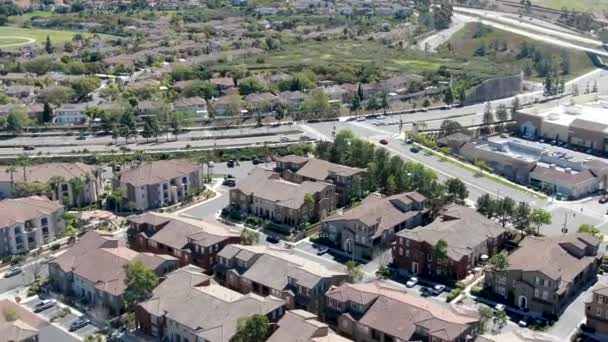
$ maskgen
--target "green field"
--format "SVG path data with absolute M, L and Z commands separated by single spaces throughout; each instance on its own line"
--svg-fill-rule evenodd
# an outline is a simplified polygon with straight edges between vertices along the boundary
M 526 64 L 533 63 L 530 58 L 517 59 L 517 57 L 524 42 L 529 46 L 533 46 L 544 55 L 552 56 L 555 64 L 559 64 L 562 53 L 568 53 L 570 61 L 570 74 L 565 76 L 567 80 L 595 69 L 587 53 L 580 51 L 566 51 L 562 48 L 540 42 L 508 32 L 486 27 L 487 33 L 480 37 L 475 37 L 479 30 L 478 24 L 473 23 L 469 23 L 461 30 L 452 36 L 449 42 L 452 51 L 448 51 L 448 43 L 439 48 L 441 53 L 446 56 L 453 56 L 467 60 L 469 65 L 484 61 L 504 70 L 509 70 L 513 73 L 522 70 Z M 491 47 L 497 44 L 501 46 L 501 49 L 493 49 L 484 56 L 475 56 L 475 51 L 482 46 Z M 541 80 L 533 74 L 530 78 L 537 81 Z
M 8 38 L 3 37 L 0 37 L 0 47 L 5 46 L 15 45 L 19 45 L 26 44 L 30 42 L 30 40 L 22 38 L 6 37 Z
M 28 12 L 21 15 L 17 15 L 8 17 L 8 22 L 16 26 L 21 26 L 23 23 L 28 22 L 33 18 L 40 17 L 48 17 L 53 15 L 53 12 L 45 11 L 31 11 L 33 12 Z
M 603 11 L 608 10 L 608 0 L 532 0 L 532 4 L 546 7 L 560 10 L 563 8 L 574 9 L 578 11 L 585 11 L 590 12 Z
M 24 39 L 19 38 L 29 38 L 34 39 L 36 44 L 41 44 L 45 42 L 47 35 L 49 36 L 53 44 L 61 43 L 72 40 L 71 39 L 77 32 L 61 30 L 41 29 L 0 26 L 0 49 L 5 45 L 24 42 Z M 88 32 L 85 36 L 91 36 Z

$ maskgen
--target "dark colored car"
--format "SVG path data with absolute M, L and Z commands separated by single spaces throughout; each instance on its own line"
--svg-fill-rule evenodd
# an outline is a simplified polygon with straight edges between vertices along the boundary
M 264 163 L 264 161 L 260 158 L 254 158 L 252 161 L 253 165 L 256 165 Z
M 48 299 L 50 300 L 44 300 L 38 303 L 34 308 L 34 312 L 38 313 L 48 309 L 56 305 L 56 300 L 52 299 Z
M 387 145 L 388 143 L 389 142 L 385 139 L 382 139 L 378 142 L 383 145 Z
M 318 249 L 316 254 L 319 255 L 323 255 L 325 254 L 330 250 L 326 247 L 322 247 Z
M 78 330 L 89 324 L 90 324 L 90 320 L 82 316 L 70 324 L 69 331 L 73 332 L 74 331 Z
M 268 242 L 275 244 L 280 242 L 280 241 L 279 237 L 272 235 L 267 235 L 266 240 Z
M 606 195 L 602 196 L 599 200 L 599 203 L 604 204 L 608 202 L 608 195 Z
M 35 150 L 35 147 L 27 145 L 26 145 L 22 147 L 24 148 L 22 149 L 30 151 L 32 150 Z
M 222 185 L 226 186 L 233 187 L 236 185 L 236 179 L 232 178 L 228 178 L 223 181 Z
M 420 150 L 421 149 L 417 146 L 412 146 L 410 149 L 410 151 L 414 153 L 418 153 Z
M 232 159 L 227 162 L 227 167 L 232 168 L 236 165 L 235 164 L 234 159 L 233 161 Z

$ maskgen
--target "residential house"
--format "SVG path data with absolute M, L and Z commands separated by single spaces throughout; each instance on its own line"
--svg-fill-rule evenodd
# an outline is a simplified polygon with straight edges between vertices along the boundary
M 290 181 L 298 183 L 306 181 L 323 182 L 327 182 L 335 185 L 337 195 L 338 207 L 348 203 L 354 192 L 361 192 L 364 186 L 366 171 L 362 169 L 350 167 L 333 163 L 319 159 L 308 159 L 305 162 L 303 157 L 289 156 L 276 158 L 276 171 L 281 172 L 282 177 Z M 297 159 L 297 163 L 293 161 Z
M 203 119 L 208 118 L 208 114 L 207 105 L 206 101 L 202 97 L 194 96 L 196 97 L 183 98 L 179 98 L 174 102 L 173 107 L 175 111 L 188 113 L 196 115 L 196 117 Z
M 192 264 L 211 272 L 217 261 L 217 253 L 227 245 L 240 243 L 240 233 L 232 227 L 216 221 L 206 220 L 198 220 L 174 215 L 149 212 L 129 219 L 129 226 L 128 235 L 129 247 L 137 251 L 142 251 L 160 254 L 168 254 L 178 259 L 181 266 Z
M 335 186 L 325 182 L 315 182 L 305 181 L 301 183 L 293 183 L 280 178 L 278 173 L 267 170 L 256 168 L 244 179 L 238 183 L 236 187 L 230 190 L 229 194 L 230 204 L 232 208 L 281 224 L 291 227 L 299 227 L 313 219 L 323 219 L 336 208 Z M 306 203 L 305 198 L 311 195 L 315 203 Z
M 416 192 L 411 192 L 386 197 L 382 197 L 373 193 L 361 201 L 360 205 L 345 211 L 339 211 L 321 222 L 321 235 L 329 240 L 338 248 L 343 250 L 357 258 L 371 259 L 389 248 L 395 238 L 395 234 L 404 229 L 411 229 L 425 223 L 425 215 L 427 211 L 425 207 L 426 197 Z
M 279 326 L 268 339 L 267 342 L 281 342 L 292 341 L 297 336 L 297 342 L 354 342 L 337 334 L 326 324 L 319 321 L 316 315 L 304 310 L 291 310 L 286 312 L 279 322 L 275 325 Z
M 526 311 L 529 315 L 546 317 L 550 319 L 557 319 L 570 302 L 576 298 L 585 288 L 588 284 L 596 279 L 602 255 L 598 253 L 600 242 L 589 234 L 578 233 L 551 237 L 536 237 L 528 236 L 521 242 L 519 248 L 507 257 L 508 265 L 504 270 L 495 269 L 486 272 L 484 288 L 503 298 L 505 302 Z
M 139 253 L 124 246 L 120 241 L 109 235 L 105 235 L 96 231 L 89 231 L 84 235 L 69 249 L 48 263 L 49 271 L 49 278 L 54 290 L 59 292 L 68 297 L 74 297 L 87 306 L 102 310 L 112 316 L 121 314 L 124 310 L 124 296 L 127 285 L 126 267 L 132 262 L 140 262 L 160 276 L 172 271 L 177 268 L 177 260 L 173 257 L 166 255 L 157 255 L 150 253 Z
M 7 73 L 0 73 L 0 84 L 9 85 L 26 83 L 29 79 L 33 79 L 36 77 L 32 74 L 28 73 L 13 73 L 9 72 Z
M 65 228 L 65 222 L 63 218 L 64 212 L 64 207 L 59 202 L 50 200 L 44 197 L 33 196 L 29 197 L 16 199 L 7 199 L 0 201 L 0 255 L 5 256 L 26 253 L 34 249 L 42 247 L 43 245 L 52 241 L 54 237 L 61 235 Z
M 53 122 L 57 124 L 83 124 L 88 121 L 88 117 L 86 114 L 87 103 L 80 103 L 78 104 L 63 104 L 54 110 L 54 117 Z
M 507 232 L 502 226 L 482 215 L 470 208 L 458 205 L 452 205 L 444 210 L 440 216 L 431 223 L 426 226 L 398 232 L 392 251 L 394 265 L 407 273 L 446 277 L 457 280 L 465 278 L 473 267 L 478 265 L 481 260 L 492 256 L 500 251 L 506 239 Z M 445 259 L 436 257 L 435 247 L 440 239 L 447 244 Z
M 144 101 L 139 101 L 137 104 L 137 111 L 138 115 L 150 115 L 155 114 L 159 112 L 161 108 L 166 107 L 166 106 L 162 101 L 150 100 L 142 100 Z
M 216 278 L 226 286 L 242 293 L 253 292 L 262 296 L 272 296 L 284 299 L 288 309 L 298 308 L 317 313 L 322 313 L 324 305 L 323 295 L 331 286 L 343 283 L 348 276 L 345 267 L 324 261 L 326 260 L 305 257 L 291 250 L 276 247 L 262 246 L 228 245 L 218 253 L 219 262 L 215 269 Z
M 304 102 L 309 96 L 308 94 L 300 91 L 286 91 L 279 93 L 280 102 L 284 105 L 289 109 L 293 111 L 298 111 L 301 107 Z
M 209 82 L 217 87 L 218 90 L 223 94 L 224 91 L 230 88 L 235 87 L 234 80 L 231 78 L 227 77 L 223 77 L 221 78 L 213 78 L 209 79 Z
M 243 107 L 243 103 L 238 95 L 228 95 L 212 99 L 209 105 L 212 114 L 217 117 L 224 116 L 238 116 L 243 114 L 246 112 Z
M 188 196 L 194 194 L 203 188 L 202 177 L 202 166 L 187 160 L 174 159 L 176 160 L 162 160 L 151 162 L 147 162 L 139 166 L 123 171 L 120 178 L 119 183 L 120 188 L 124 190 L 124 199 L 129 207 L 136 210 L 144 210 L 152 208 L 157 208 L 168 205 L 178 203 Z
M 21 85 L 12 85 L 5 88 L 4 92 L 7 96 L 21 99 L 28 98 L 34 95 L 37 88 L 33 86 Z
M 341 334 L 358 342 L 385 341 L 443 341 L 450 342 L 473 341 L 478 332 L 479 318 L 479 313 L 460 306 L 429 300 L 419 296 L 411 294 L 385 283 L 377 281 L 369 283 L 352 284 L 346 283 L 337 287 L 332 287 L 326 294 L 326 322 L 330 323 Z
M 39 335 L 40 331 L 39 328 L 43 328 L 46 322 L 39 318 L 33 313 L 9 299 L 0 300 L 0 309 L 3 313 L 0 317 L 0 336 L 2 336 L 1 340 L 9 342 L 36 342 L 40 341 Z
M 12 169 L 9 167 L 0 168 L 0 198 L 13 197 L 15 187 L 20 183 L 36 183 L 49 184 L 57 180 L 56 187 L 52 192 L 52 199 L 57 200 L 69 206 L 84 205 L 97 202 L 101 189 L 101 178 L 95 166 L 86 164 L 79 162 L 73 163 L 48 163 L 16 168 Z M 78 192 L 74 191 L 73 185 L 77 182 L 83 184 Z
M 201 269 L 191 265 L 172 272 L 153 291 L 151 298 L 137 306 L 135 313 L 138 329 L 143 333 L 152 337 L 156 340 L 181 341 L 230 342 L 237 330 L 237 324 L 239 320 L 254 315 L 265 315 L 271 323 L 278 321 L 284 313 L 284 301 L 272 296 L 264 297 L 251 293 L 245 295 L 229 289 L 218 284 L 208 276 L 203 274 Z
M 591 294 L 585 303 L 586 326 L 594 331 L 598 335 L 608 338 L 608 283 L 604 280 L 596 285 L 593 289 Z
M 279 104 L 280 98 L 268 92 L 263 93 L 254 93 L 250 94 L 245 97 L 245 102 L 247 106 L 251 111 L 259 113 L 264 113 L 273 111 L 275 107 Z

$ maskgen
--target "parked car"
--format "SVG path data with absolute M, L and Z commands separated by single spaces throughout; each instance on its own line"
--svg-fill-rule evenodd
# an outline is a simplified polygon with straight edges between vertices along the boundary
M 359 117 L 355 120 L 362 122 L 362 121 L 366 121 L 366 117 L 362 116 L 360 117 Z
M 9 278 L 19 274 L 23 272 L 22 268 L 18 266 L 14 266 L 10 268 L 6 271 L 4 275 L 4 278 Z
M 78 330 L 89 324 L 90 324 L 90 320 L 86 318 L 83 316 L 81 316 L 70 324 L 69 331 L 73 332 L 74 331 Z
M 275 244 L 280 242 L 280 238 L 274 235 L 267 235 L 266 237 L 266 241 Z
M 286 136 L 281 136 L 280 138 L 280 142 L 282 143 L 289 142 L 289 138 Z
M 46 310 L 56 305 L 57 304 L 56 300 L 52 299 L 47 299 L 49 300 L 43 300 L 34 307 L 34 312 L 38 313 L 39 312 Z
M 255 165 L 261 164 L 264 163 L 263 159 L 259 158 L 255 158 L 252 160 L 252 164 Z
M 231 161 L 230 159 L 227 163 L 227 167 L 232 168 L 235 166 L 235 161 L 231 159 Z
M 222 185 L 226 186 L 233 187 L 236 185 L 236 179 L 232 178 L 226 178 L 222 183 Z
M 599 200 L 599 203 L 604 204 L 608 202 L 608 195 L 606 195 L 602 196 Z
M 430 288 L 428 287 L 422 287 L 420 290 L 420 292 L 421 296 L 426 297 L 431 296 L 432 294 L 432 292 Z
M 414 153 L 418 153 L 420 150 L 421 149 L 417 146 L 412 146 L 410 149 L 410 151 Z
M 319 255 L 323 255 L 325 254 L 330 250 L 326 247 L 322 247 L 318 249 L 316 254 Z
M 379 144 L 386 145 L 388 144 L 388 141 L 385 139 L 381 139 L 379 142 L 381 143 Z
M 411 277 L 406 283 L 406 287 L 410 287 L 409 288 L 413 287 L 419 282 L 418 278 L 414 277 Z
M 302 141 L 306 141 L 311 140 L 313 139 L 311 138 L 310 137 L 306 135 L 303 135 L 298 138 Z
M 411 144 L 413 143 L 413 139 L 411 138 L 407 138 L 405 141 L 406 144 Z
M 445 291 L 446 287 L 445 285 L 438 284 L 434 286 L 430 289 L 432 294 L 435 295 L 439 295 Z
M 23 150 L 32 151 L 30 150 L 35 150 L 35 147 L 27 145 L 25 145 L 24 147 L 23 145 Z
M 504 311 L 506 307 L 505 306 L 504 304 L 498 303 L 494 306 L 494 309 L 497 311 Z

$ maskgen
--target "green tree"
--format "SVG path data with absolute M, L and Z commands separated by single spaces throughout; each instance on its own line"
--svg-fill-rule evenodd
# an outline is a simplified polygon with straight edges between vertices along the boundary
M 183 90 L 183 95 L 186 97 L 190 97 L 199 96 L 204 98 L 209 101 L 212 98 L 217 96 L 218 94 L 217 88 L 211 83 L 207 81 L 199 80 L 194 80 L 190 85 Z
M 51 107 L 48 102 L 45 102 L 43 107 L 43 111 L 41 119 L 41 123 L 49 123 L 52 121 L 53 117 L 53 111 Z
M 462 205 L 466 202 L 465 201 L 469 194 L 468 190 L 464 182 L 458 178 L 451 178 L 445 181 L 446 193 L 447 193 L 448 201 Z
M 237 327 L 236 332 L 230 342 L 265 342 L 272 332 L 269 320 L 266 316 L 261 314 L 259 315 L 254 315 L 246 318 L 242 318 L 237 321 Z
M 508 197 L 504 197 L 497 200 L 496 203 L 496 216 L 498 217 L 499 221 L 504 228 L 508 222 L 512 220 L 515 208 L 515 202 L 512 198 Z
M 124 294 L 124 301 L 125 307 L 131 311 L 139 303 L 147 299 L 151 296 L 153 289 L 159 284 L 159 278 L 153 271 L 149 269 L 140 261 L 134 261 L 128 263 L 125 267 L 126 276 L 125 281 L 126 288 Z
M 484 111 L 483 115 L 482 120 L 484 126 L 483 129 L 485 134 L 488 134 L 490 131 L 490 125 L 492 125 L 495 121 L 495 119 L 491 104 L 490 102 L 487 102 Z
M 96 77 L 84 77 L 70 83 L 73 90 L 77 98 L 82 99 L 95 90 L 100 87 L 101 83 L 100 79 Z
M 447 87 L 445 91 L 444 92 L 444 102 L 448 105 L 452 105 L 454 101 L 454 94 L 452 88 L 453 87 Z
M 263 84 L 256 78 L 250 77 L 251 78 L 246 78 L 240 81 L 238 86 L 240 94 L 245 96 L 254 93 L 262 92 L 266 90 Z
M 513 226 L 517 229 L 524 231 L 528 231 L 530 224 L 530 215 L 531 209 L 528 203 L 523 201 L 518 203 L 517 207 L 515 209 L 513 216 Z
M 550 212 L 542 208 L 536 208 L 531 211 L 529 219 L 530 219 L 530 223 L 536 225 L 536 234 L 540 236 L 540 229 L 541 225 L 546 224 L 544 225 L 551 224 L 552 220 L 552 216 Z
M 479 324 L 478 328 L 479 332 L 480 335 L 485 333 L 487 330 L 487 325 L 489 321 L 493 319 L 493 314 L 494 316 L 493 310 L 488 307 L 484 305 L 481 305 L 478 310 L 480 319 L 479 320 Z
M 70 88 L 62 86 L 51 86 L 53 87 L 48 87 L 41 90 L 38 96 L 38 99 L 40 102 L 53 104 L 56 106 L 69 102 L 75 97 L 75 92 Z
M 515 117 L 514 116 L 520 108 L 520 102 L 518 97 L 517 96 L 512 100 L 511 104 L 510 113 L 511 113 L 511 117 Z
M 600 230 L 593 225 L 589 224 L 581 224 L 577 230 L 578 233 L 586 233 L 591 235 L 597 239 L 601 241 L 603 241 L 603 239 L 604 235 L 602 234 Z
M 358 114 L 358 110 L 362 107 L 361 106 L 360 100 L 358 96 L 354 96 L 352 101 L 350 110 L 355 113 L 356 116 Z
M 495 113 L 498 120 L 499 121 L 508 121 L 509 119 L 509 112 L 506 105 L 504 104 L 500 104 L 497 108 Z
M 433 248 L 433 256 L 437 259 L 442 259 L 447 258 L 448 254 L 448 244 L 445 240 L 441 239 L 439 240 L 438 240 Z
M 243 229 L 243 230 L 241 234 L 241 243 L 244 245 L 254 245 L 258 244 L 260 239 L 260 235 L 258 232 L 248 229 Z
M 507 253 L 503 251 L 494 255 L 490 260 L 490 264 L 492 265 L 494 269 L 501 271 L 506 269 L 509 265 Z
M 391 275 L 391 271 L 389 267 L 385 265 L 380 265 L 377 271 L 376 272 L 376 276 L 380 279 L 389 279 Z
M 17 108 L 10 111 L 6 119 L 6 130 L 11 133 L 17 134 L 21 132 L 26 126 L 30 124 L 30 121 L 28 115 L 23 108 Z
M 151 122 L 150 122 L 152 117 L 147 117 L 145 118 L 144 119 L 144 125 L 143 129 L 141 133 L 141 136 L 146 139 L 146 143 L 148 143 L 149 139 L 150 138 L 154 137 L 154 133 L 152 127 Z
M 174 136 L 175 136 L 175 140 L 178 140 L 178 135 L 182 132 L 182 128 L 190 124 L 190 114 L 183 112 L 172 112 L 170 115 L 169 125 Z
M 45 47 L 45 51 L 49 54 L 51 54 L 53 52 L 53 48 L 50 37 L 48 34 L 46 37 Z
M 120 119 L 119 134 L 121 137 L 125 138 L 125 143 L 128 143 L 128 139 L 136 134 L 136 124 L 134 116 L 132 111 L 127 111 L 123 113 Z
M 447 119 L 443 121 L 442 122 L 440 128 L 440 133 L 442 136 L 446 136 L 461 132 L 464 132 L 465 130 L 459 122 Z
M 374 113 L 374 112 L 379 106 L 375 98 L 371 97 L 368 101 L 366 109 L 371 110 L 372 112 L 373 115 Z
M 490 195 L 486 193 L 481 196 L 477 199 L 476 206 L 477 210 L 480 214 L 484 215 L 489 218 L 493 217 L 496 209 L 496 204 L 494 200 Z
M 309 193 L 306 193 L 304 197 L 304 203 L 306 214 L 306 219 L 310 222 L 313 218 L 314 212 L 315 200 L 313 194 Z
M 387 111 L 387 110 L 389 107 L 388 99 L 387 96 L 386 92 L 383 92 L 382 94 L 381 101 L 380 105 L 383 110 L 383 113 L 386 117 Z
M 346 263 L 347 271 L 349 278 L 349 282 L 353 283 L 357 283 L 361 281 L 363 277 L 362 265 L 358 263 L 355 261 L 351 260 Z
M 81 200 L 82 194 L 84 188 L 84 184 L 81 178 L 79 177 L 75 177 L 71 179 L 70 178 L 69 182 L 72 194 L 72 196 L 75 201 L 78 208 L 80 208 L 81 204 Z
M 440 212 L 447 203 L 448 199 L 446 195 L 446 189 L 443 185 L 436 182 L 432 182 L 430 186 L 428 191 L 424 191 L 427 198 L 428 207 L 429 211 L 429 218 L 433 219 L 438 216 Z
M 386 185 L 385 190 L 386 194 L 391 195 L 397 193 L 397 187 L 395 177 L 394 175 L 389 175 L 386 181 Z
M 315 89 L 311 92 L 311 96 L 304 101 L 302 107 L 302 111 L 313 115 L 313 118 L 320 118 L 329 116 L 332 112 L 331 107 L 329 102 L 329 98 L 321 89 Z

